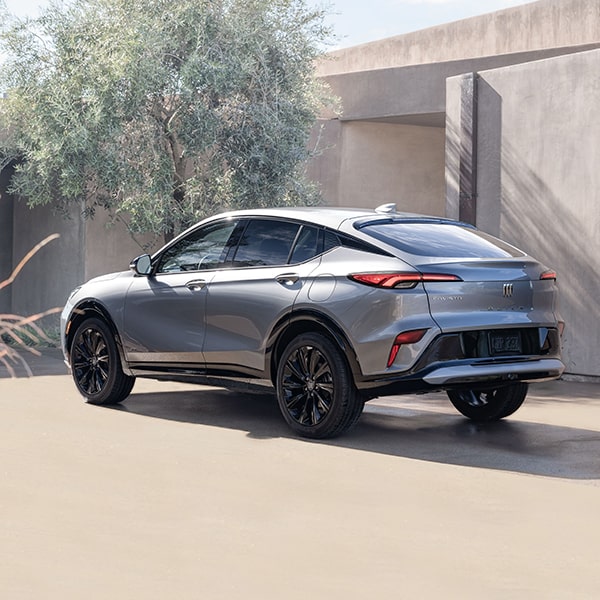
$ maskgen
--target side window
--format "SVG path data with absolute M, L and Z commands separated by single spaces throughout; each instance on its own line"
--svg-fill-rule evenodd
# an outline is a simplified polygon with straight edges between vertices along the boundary
M 300 227 L 298 224 L 272 219 L 257 219 L 249 222 L 241 238 L 233 260 L 233 266 L 238 267 L 282 265 L 287 263 L 291 248 Z
M 187 271 L 194 271 L 217 268 L 223 266 L 228 248 L 228 242 L 237 223 L 233 221 L 228 221 L 209 225 L 193 231 L 166 250 L 160 258 L 157 267 L 156 273 L 167 273 Z
M 319 230 L 314 227 L 305 225 L 302 228 L 297 238 L 290 261 L 292 263 L 300 263 L 308 260 L 320 254 L 319 234 Z
M 334 248 L 343 245 L 337 235 L 330 231 L 326 230 L 325 233 L 323 252 L 326 252 Z

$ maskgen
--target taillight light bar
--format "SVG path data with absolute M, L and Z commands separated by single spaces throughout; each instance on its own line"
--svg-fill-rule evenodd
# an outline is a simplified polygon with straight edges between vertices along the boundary
M 411 344 L 419 342 L 423 337 L 427 331 L 427 329 L 420 329 L 416 330 L 410 330 L 397 335 L 392 346 L 388 359 L 387 366 L 388 368 L 392 366 L 402 345 Z
M 436 273 L 415 273 L 397 272 L 395 273 L 362 273 L 350 274 L 348 277 L 352 280 L 365 285 L 382 288 L 410 289 L 423 282 L 451 282 L 462 281 L 462 279 L 456 275 Z
M 540 276 L 540 280 L 555 280 L 556 282 L 557 277 L 557 273 L 553 270 L 547 270 L 543 272 L 542 272 Z

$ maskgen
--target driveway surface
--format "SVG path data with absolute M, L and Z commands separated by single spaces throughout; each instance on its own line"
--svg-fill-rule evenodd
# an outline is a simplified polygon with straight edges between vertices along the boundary
M 488 426 L 471 424 L 455 412 L 443 394 L 390 398 L 369 403 L 357 427 L 342 439 L 313 443 L 292 437 L 281 419 L 273 397 L 235 393 L 213 388 L 139 380 L 132 395 L 121 408 L 103 408 L 84 404 L 67 375 L 44 375 L 31 378 L 0 379 L 0 591 L 4 599 L 260 599 L 537 598 L 596 598 L 600 588 L 600 386 L 563 381 L 533 386 L 527 404 L 509 420 Z

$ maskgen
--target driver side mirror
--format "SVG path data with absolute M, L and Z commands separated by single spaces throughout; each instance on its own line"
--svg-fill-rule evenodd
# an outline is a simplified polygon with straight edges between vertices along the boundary
M 146 276 L 150 275 L 152 269 L 151 258 L 149 254 L 144 254 L 133 259 L 130 264 L 130 269 L 138 275 Z

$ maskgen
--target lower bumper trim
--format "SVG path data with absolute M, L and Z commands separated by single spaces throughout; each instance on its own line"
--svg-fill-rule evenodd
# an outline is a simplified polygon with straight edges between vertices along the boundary
M 557 379 L 563 372 L 565 367 L 559 359 L 543 359 L 535 361 L 507 363 L 497 365 L 491 364 L 457 365 L 437 368 L 424 376 L 423 381 L 432 386 L 441 386 L 483 382 L 488 381 L 539 381 Z

